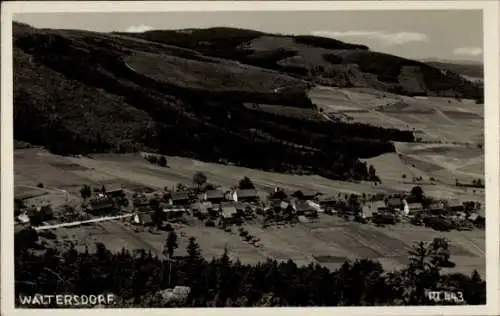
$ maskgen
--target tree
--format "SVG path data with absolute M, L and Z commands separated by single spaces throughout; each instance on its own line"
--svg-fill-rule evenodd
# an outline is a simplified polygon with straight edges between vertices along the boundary
M 476 186 L 481 187 L 483 186 L 482 181 L 481 179 L 477 179 L 476 184 Z
M 193 263 L 200 262 L 198 261 L 202 260 L 201 252 L 199 244 L 196 242 L 196 238 L 192 236 L 189 239 L 188 244 L 186 248 L 188 260 L 188 262 Z
M 106 189 L 104 185 L 101 187 L 101 191 L 103 194 L 106 193 Z
M 150 207 L 153 212 L 152 216 L 152 220 L 153 220 L 155 226 L 159 229 L 162 227 L 164 218 L 164 214 L 161 209 L 160 206 L 160 201 L 154 198 L 149 201 L 149 203 Z
M 198 189 L 204 184 L 207 182 L 207 177 L 204 173 L 200 172 L 196 172 L 193 177 L 193 182 L 197 187 Z
M 421 202 L 424 198 L 424 194 L 423 189 L 419 186 L 414 186 L 411 190 L 410 194 L 416 198 L 417 200 Z
M 84 185 L 80 190 L 81 197 L 84 199 L 91 197 L 92 191 L 90 187 L 91 186 L 86 185 Z
M 302 191 L 298 190 L 296 191 L 291 195 L 294 197 L 299 199 L 303 199 L 304 197 L 304 195 Z
M 37 184 L 37 187 L 40 188 L 44 188 L 44 184 L 40 182 L 40 183 Z
M 376 170 L 373 165 L 369 165 L 368 171 L 369 177 L 371 181 L 376 181 L 377 176 L 376 175 Z
M 167 160 L 165 156 L 161 156 L 158 160 L 158 165 L 162 167 L 166 167 L 167 165 Z
M 30 227 L 23 229 L 18 232 L 15 233 L 14 239 L 15 249 L 16 251 L 20 251 L 25 250 L 34 246 L 38 240 L 39 238 L 38 234 L 36 230 Z
M 279 189 L 277 191 L 272 193 L 271 196 L 271 198 L 275 199 L 284 200 L 287 198 L 287 195 L 283 190 Z
M 255 187 L 253 183 L 249 178 L 245 176 L 245 177 L 240 180 L 239 183 L 239 189 L 243 190 L 246 189 L 255 189 Z
M 431 289 L 436 287 L 440 274 L 439 266 L 436 265 L 432 255 L 433 254 L 432 245 L 428 245 L 424 242 L 420 242 L 413 246 L 409 251 L 409 263 L 407 268 L 404 272 L 407 278 L 406 282 L 409 282 L 409 296 L 408 301 L 412 304 L 422 304 L 426 302 L 425 289 Z
M 430 252 L 431 260 L 434 265 L 438 267 L 448 267 L 454 263 L 450 263 L 450 254 L 449 245 L 448 241 L 444 238 L 434 238 L 434 239 L 429 246 L 430 248 Z
M 164 248 L 164 254 L 165 254 L 170 258 L 174 257 L 173 256 L 174 250 L 178 248 L 177 237 L 177 235 L 174 230 L 168 233 L 167 239 Z

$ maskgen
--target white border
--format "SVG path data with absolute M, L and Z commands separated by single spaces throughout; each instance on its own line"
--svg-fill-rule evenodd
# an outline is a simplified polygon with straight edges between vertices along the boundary
M 339 312 L 346 315 L 373 315 L 377 314 L 392 315 L 500 315 L 498 301 L 500 297 L 499 286 L 499 170 L 499 86 L 499 29 L 500 1 L 491 1 L 299 1 L 295 2 L 281 1 L 237 1 L 233 2 L 215 1 L 176 1 L 154 2 L 84 1 L 80 2 L 58 1 L 2 2 L 2 64 L 1 135 L 2 139 L 1 174 L 1 204 L 4 215 L 1 221 L 1 310 L 3 315 L 55 315 L 86 314 L 90 312 L 102 315 L 109 315 L 116 310 L 106 309 L 50 310 L 30 310 L 14 309 L 13 274 L 13 219 L 12 215 L 13 203 L 13 141 L 12 108 L 12 20 L 13 13 L 100 12 L 221 11 L 292 11 L 351 10 L 381 10 L 478 9 L 483 10 L 484 51 L 485 71 L 485 129 L 486 211 L 488 220 L 486 224 L 487 276 L 487 305 L 466 307 L 462 306 L 408 307 L 359 307 L 347 308 L 341 307 L 319 308 L 245 308 L 161 309 L 120 309 L 121 313 L 129 315 L 139 315 L 146 312 L 150 314 L 187 315 L 202 313 L 206 315 L 230 315 L 236 312 L 242 315 L 269 315 L 276 312 L 299 312 L 329 315 L 333 312 Z

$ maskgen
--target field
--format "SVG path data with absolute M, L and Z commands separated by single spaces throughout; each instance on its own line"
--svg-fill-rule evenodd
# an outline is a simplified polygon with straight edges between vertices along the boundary
M 373 164 L 386 186 L 391 187 L 395 186 L 405 190 L 409 190 L 414 183 L 406 184 L 414 177 L 421 177 L 425 180 L 422 184 L 424 191 L 428 194 L 442 198 L 484 200 L 484 190 L 465 189 L 454 187 L 455 182 L 472 183 L 473 179 L 484 179 L 484 155 L 483 106 L 472 101 L 438 97 L 416 97 L 401 96 L 369 89 L 343 89 L 319 87 L 310 91 L 310 97 L 325 113 L 332 112 L 336 115 L 346 114 L 355 122 L 414 131 L 419 143 L 395 143 L 397 152 L 365 160 L 368 164 Z M 435 185 L 426 185 L 431 177 Z
M 327 112 L 346 113 L 358 122 L 381 126 L 415 131 L 418 137 L 424 142 L 451 143 L 467 145 L 472 147 L 480 145 L 484 142 L 483 119 L 483 105 L 474 103 L 470 100 L 460 100 L 434 97 L 416 98 L 394 95 L 387 93 L 375 92 L 365 89 L 355 89 L 315 88 L 310 93 L 311 99 Z

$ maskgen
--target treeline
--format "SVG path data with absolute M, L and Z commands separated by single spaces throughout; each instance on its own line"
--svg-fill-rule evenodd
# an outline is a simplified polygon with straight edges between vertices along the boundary
M 293 36 L 294 41 L 298 43 L 326 49 L 343 50 L 360 50 L 367 51 L 370 49 L 364 45 L 347 43 L 331 38 L 321 37 L 317 36 L 297 35 L 299 36 Z
M 226 250 L 221 257 L 207 261 L 203 257 L 199 246 L 194 238 L 190 238 L 185 257 L 174 257 L 174 261 L 162 260 L 143 250 L 130 251 L 123 249 L 118 253 L 112 253 L 101 244 L 96 244 L 96 253 L 78 252 L 73 246 L 62 252 L 49 248 L 37 255 L 29 249 L 38 246 L 36 231 L 22 231 L 15 236 L 15 296 L 23 295 L 65 293 L 89 295 L 93 294 L 114 293 L 117 307 L 262 307 L 289 306 L 348 306 L 431 305 L 437 303 L 427 299 L 426 290 L 461 292 L 465 304 L 486 304 L 486 284 L 475 270 L 471 277 L 461 274 L 441 274 L 441 265 L 449 259 L 448 244 L 439 238 L 429 244 L 421 243 L 415 245 L 409 252 L 409 264 L 403 269 L 390 272 L 384 270 L 379 262 L 368 259 L 361 259 L 353 262 L 347 261 L 337 270 L 331 271 L 319 265 L 298 266 L 290 259 L 286 262 L 271 260 L 254 265 L 244 264 L 238 261 L 232 261 Z M 188 286 L 192 290 L 185 301 L 167 301 L 155 294 L 173 286 Z M 170 233 L 165 244 L 164 254 L 173 254 L 177 244 Z

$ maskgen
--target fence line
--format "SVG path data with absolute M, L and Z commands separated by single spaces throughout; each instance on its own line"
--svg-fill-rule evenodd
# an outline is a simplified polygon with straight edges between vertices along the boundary
M 112 220 L 125 218 L 134 216 L 136 214 L 134 213 L 130 213 L 132 214 L 118 215 L 120 216 L 105 217 L 93 219 L 82 221 L 77 221 L 73 222 L 63 223 L 52 225 L 34 227 L 35 231 L 45 230 L 63 227 L 69 227 L 76 226 L 89 223 L 93 223 Z

